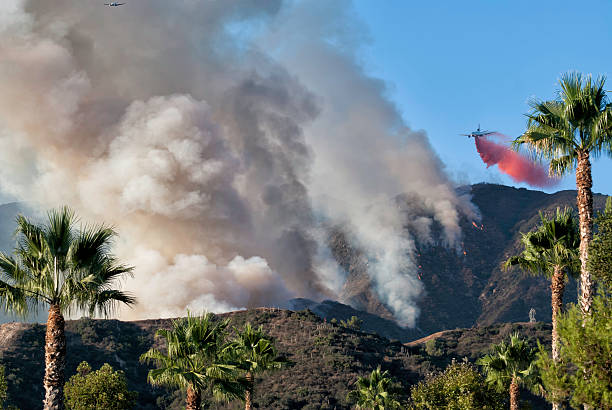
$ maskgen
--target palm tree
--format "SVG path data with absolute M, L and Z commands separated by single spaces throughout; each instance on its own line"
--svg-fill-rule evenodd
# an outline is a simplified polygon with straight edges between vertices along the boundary
M 584 315 L 589 312 L 593 295 L 593 286 L 587 264 L 589 244 L 592 238 L 593 218 L 592 179 L 590 156 L 596 157 L 602 153 L 612 154 L 612 106 L 609 102 L 604 87 L 606 77 L 600 76 L 594 80 L 588 75 L 584 81 L 580 74 L 572 72 L 563 75 L 560 81 L 561 90 L 557 99 L 549 101 L 534 100 L 529 103 L 533 111 L 528 114 L 527 130 L 513 142 L 514 149 L 525 143 L 536 158 L 550 160 L 549 173 L 560 176 L 576 170 L 577 202 L 579 217 L 581 274 L 580 285 L 581 294 L 580 305 Z
M 543 275 L 551 279 L 552 329 L 552 356 L 556 362 L 559 357 L 559 340 L 557 318 L 561 312 L 566 278 L 565 273 L 575 275 L 579 270 L 579 254 L 578 250 L 580 241 L 577 227 L 571 209 L 567 208 L 562 211 L 557 207 L 555 218 L 548 219 L 540 212 L 541 225 L 534 231 L 522 235 L 521 241 L 524 249 L 520 255 L 511 257 L 504 263 L 504 268 L 508 269 L 512 266 L 518 266 L 533 275 Z
M 567 208 L 562 212 L 558 207 L 554 219 L 548 219 L 540 212 L 541 225 L 534 231 L 522 235 L 521 239 L 524 249 L 520 255 L 509 258 L 504 265 L 505 269 L 517 265 L 529 273 L 536 275 L 544 275 L 551 279 L 552 335 L 552 357 L 554 362 L 560 362 L 560 349 L 558 327 L 558 318 L 562 308 L 566 276 L 566 272 L 575 276 L 579 270 L 579 245 L 580 241 L 577 227 L 571 209 Z M 553 410 L 560 409 L 560 403 L 553 403 Z
M 116 234 L 114 230 L 103 225 L 87 226 L 76 229 L 77 217 L 68 207 L 48 212 L 47 224 L 39 225 L 31 222 L 21 215 L 17 217 L 17 245 L 13 256 L 0 252 L 0 295 L 4 300 L 6 309 L 25 315 L 29 309 L 49 305 L 45 344 L 44 409 L 63 409 L 63 390 L 66 349 L 64 315 L 74 311 L 88 311 L 92 316 L 96 313 L 106 315 L 112 312 L 118 302 L 130 305 L 135 304 L 135 298 L 114 288 L 114 282 L 131 273 L 132 267 L 119 264 L 110 251 L 112 240 Z
M 251 410 L 254 387 L 254 375 L 268 370 L 279 369 L 288 362 L 284 359 L 278 356 L 272 341 L 266 337 L 261 326 L 255 330 L 250 323 L 246 323 L 242 331 L 236 329 L 236 336 L 231 345 L 231 351 L 235 355 L 239 368 L 246 372 L 245 410 Z
M 188 313 L 188 317 L 172 321 L 172 329 L 159 329 L 155 335 L 164 339 L 168 350 L 164 353 L 153 348 L 141 355 L 140 360 L 156 363 L 157 368 L 150 370 L 148 374 L 148 382 L 154 385 L 163 385 L 176 387 L 187 390 L 186 406 L 187 410 L 201 409 L 203 391 L 210 389 L 216 398 L 242 398 L 242 386 L 235 378 L 236 367 L 226 361 L 226 354 L 227 346 L 224 341 L 229 320 L 215 322 L 212 314 L 208 313 L 202 316 L 194 317 Z
M 347 397 L 349 401 L 356 401 L 356 409 L 371 409 L 375 410 L 396 409 L 401 407 L 400 403 L 395 399 L 391 389 L 392 379 L 388 371 L 381 372 L 380 365 L 377 369 L 373 370 L 369 377 L 360 377 L 357 381 L 357 388 L 349 393 Z
M 481 358 L 476 362 L 482 366 L 487 376 L 485 380 L 499 391 L 507 390 L 509 383 L 510 401 L 510 410 L 518 410 L 519 402 L 519 386 L 522 385 L 531 388 L 535 387 L 537 376 L 535 362 L 535 350 L 529 347 L 526 340 L 520 338 L 518 334 L 513 334 L 510 338 L 510 343 L 507 344 L 503 341 L 499 344 L 492 345 L 492 353 Z

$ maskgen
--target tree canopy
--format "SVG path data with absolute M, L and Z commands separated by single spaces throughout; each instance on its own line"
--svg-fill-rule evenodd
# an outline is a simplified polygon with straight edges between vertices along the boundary
M 589 267 L 595 281 L 600 285 L 612 290 L 612 197 L 607 198 L 605 210 L 599 214 L 595 221 L 597 231 L 590 246 Z
M 81 362 L 77 369 L 77 374 L 73 375 L 66 384 L 64 388 L 65 400 L 66 405 L 69 410 L 124 410 L 133 408 L 136 401 L 137 393 L 128 390 L 126 375 L 120 370 L 114 371 L 112 367 L 106 363 L 98 370 L 92 372 L 91 366 L 86 362 Z
M 418 410 L 432 410 L 436 409 L 459 410 L 491 410 L 504 409 L 508 406 L 505 394 L 499 392 L 489 386 L 482 375 L 471 364 L 453 362 L 442 373 L 435 373 L 411 388 L 411 408 Z
M 394 390 L 393 381 L 388 371 L 381 371 L 380 365 L 367 377 L 360 377 L 357 381 L 355 390 L 348 393 L 348 400 L 356 403 L 357 409 L 371 409 L 376 410 L 395 409 L 400 408 L 401 405 L 397 399 Z
M 544 348 L 540 347 L 537 362 L 541 374 L 542 382 L 545 388 L 547 400 L 552 402 L 569 400 L 573 407 L 580 408 L 585 404 L 595 408 L 612 409 L 612 301 L 609 295 L 600 293 L 593 298 L 592 313 L 584 318 L 578 306 L 574 305 L 564 314 L 559 318 L 560 352 L 560 363 L 555 363 Z

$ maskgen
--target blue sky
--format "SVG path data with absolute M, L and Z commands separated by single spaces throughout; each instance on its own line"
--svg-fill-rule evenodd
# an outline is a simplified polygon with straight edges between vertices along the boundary
M 520 186 L 493 167 L 487 169 L 478 156 L 473 141 L 457 135 L 475 129 L 480 122 L 483 129 L 495 130 L 512 137 L 520 135 L 526 125 L 524 115 L 528 110 L 527 101 L 532 97 L 553 99 L 559 76 L 568 70 L 607 75 L 608 89 L 612 90 L 612 55 L 610 48 L 612 37 L 612 2 L 601 0 L 579 2 L 563 1 L 457 1 L 355 0 L 356 12 L 369 29 L 369 43 L 361 51 L 366 70 L 389 83 L 389 96 L 397 104 L 410 128 L 426 130 L 433 147 L 447 167 L 449 174 L 458 181 L 471 183 L 485 181 Z M 600 157 L 593 164 L 594 192 L 612 194 L 612 158 Z M 573 173 L 549 191 L 576 188 Z

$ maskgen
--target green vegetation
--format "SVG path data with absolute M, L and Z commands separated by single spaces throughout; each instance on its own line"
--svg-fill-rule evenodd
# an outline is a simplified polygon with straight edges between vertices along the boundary
M 133 304 L 136 300 L 129 295 L 113 288 L 113 283 L 131 272 L 132 268 L 118 263 L 116 259 L 109 251 L 111 242 L 116 233 L 104 225 L 76 228 L 77 217 L 69 208 L 49 211 L 46 225 L 39 225 L 31 222 L 21 215 L 17 217 L 17 246 L 14 251 L 15 257 L 0 252 L 0 295 L 7 310 L 25 314 L 30 306 L 49 305 L 49 312 L 45 345 L 46 371 L 44 379 L 45 394 L 44 409 L 63 409 L 63 391 L 66 354 L 66 347 L 64 314 L 74 310 L 87 311 L 91 314 L 98 313 L 106 315 L 115 307 L 116 303 Z
M 358 330 L 360 330 L 363 323 L 363 321 L 356 316 L 351 316 L 351 318 L 346 321 L 342 320 L 340 321 L 340 325 L 349 329 Z
M 4 407 L 4 403 L 6 400 L 8 396 L 7 391 L 8 393 L 8 387 L 7 380 L 5 374 L 5 367 L 1 365 L 0 366 L 0 409 Z
M 119 410 L 132 409 L 136 401 L 137 393 L 128 390 L 127 384 L 127 380 L 123 371 L 119 370 L 115 372 L 109 364 L 105 363 L 100 369 L 93 372 L 91 366 L 86 362 L 82 362 L 77 369 L 77 374 L 72 376 L 64 387 L 65 401 L 67 409 L 72 410 Z
M 400 403 L 397 399 L 394 391 L 392 378 L 387 370 L 381 372 L 380 365 L 367 377 L 360 377 L 357 381 L 355 390 L 352 390 L 347 397 L 350 401 L 355 402 L 357 409 L 371 409 L 375 410 L 396 409 L 401 407 Z
M 187 391 L 186 410 L 199 410 L 202 404 L 202 392 L 209 389 L 217 399 L 243 398 L 243 385 L 237 381 L 235 366 L 229 363 L 227 351 L 229 346 L 225 343 L 226 331 L 229 321 L 215 322 L 212 314 L 208 313 L 202 316 L 197 317 L 189 315 L 185 318 L 173 320 L 171 330 L 161 329 L 157 331 L 156 335 L 164 339 L 167 347 L 167 354 L 153 348 L 141 356 L 141 361 L 150 361 L 156 364 L 157 368 L 149 371 L 148 380 L 151 384 L 178 387 Z
M 569 402 L 574 407 L 590 406 L 594 408 L 612 408 L 612 373 L 610 359 L 612 355 L 612 329 L 609 324 L 612 323 L 612 307 L 610 302 L 612 270 L 612 198 L 608 198 L 605 210 L 596 218 L 597 232 L 590 246 L 589 269 L 597 283 L 597 294 L 593 300 L 592 311 L 585 318 L 578 306 L 574 305 L 559 320 L 559 338 L 560 350 L 556 359 L 543 346 L 539 346 L 537 363 L 540 371 L 546 399 L 556 407 L 558 403 Z
M 608 197 L 604 212 L 600 213 L 596 219 L 597 233 L 594 237 L 590 247 L 589 262 L 589 269 L 593 276 L 595 281 L 601 286 L 612 290 L 612 197 Z
M 470 362 L 453 362 L 442 372 L 432 374 L 411 388 L 411 408 L 418 410 L 432 410 L 436 409 L 459 410 L 490 410 L 505 409 L 507 405 L 505 395 L 496 391 L 486 383 L 484 378 Z
M 565 175 L 576 170 L 577 201 L 579 216 L 581 274 L 580 286 L 581 290 L 580 306 L 584 314 L 589 312 L 593 295 L 593 286 L 587 264 L 593 225 L 593 204 L 591 167 L 590 156 L 595 157 L 601 153 L 612 154 L 612 104 L 609 103 L 605 88 L 605 76 L 593 80 L 591 76 L 584 78 L 578 73 L 573 72 L 563 75 L 560 81 L 561 90 L 557 99 L 548 101 L 532 100 L 530 103 L 532 110 L 528 115 L 527 131 L 513 142 L 515 149 L 524 144 L 533 152 L 535 157 L 550 160 L 550 172 L 559 175 Z
M 284 359 L 278 356 L 272 341 L 266 337 L 262 327 L 254 329 L 250 323 L 246 323 L 242 330 L 236 329 L 236 336 L 230 345 L 228 350 L 238 363 L 238 368 L 245 372 L 246 388 L 244 397 L 245 401 L 245 410 L 251 410 L 254 390 L 254 376 L 259 373 L 262 373 L 268 370 L 279 369 L 288 362 Z
M 612 305 L 609 292 L 601 292 L 594 297 L 591 314 L 583 318 L 580 309 L 575 305 L 570 308 L 567 313 L 562 315 L 559 321 L 560 348 L 560 362 L 553 361 L 546 350 L 541 347 L 538 353 L 538 365 L 542 374 L 542 381 L 547 393 L 546 398 L 552 402 L 560 402 L 569 400 L 573 408 L 580 408 L 585 405 L 600 409 L 612 409 Z
M 512 334 L 507 345 L 504 340 L 501 343 L 491 346 L 492 353 L 485 356 L 478 360 L 477 363 L 482 366 L 486 376 L 486 382 L 494 386 L 499 391 L 509 390 L 510 396 L 510 410 L 519 410 L 519 387 L 524 386 L 530 388 L 534 388 L 537 383 L 537 371 L 535 363 L 535 350 L 529 346 L 526 340 L 521 338 L 518 334 Z
M 437 341 L 437 339 L 429 339 L 425 344 L 425 350 L 428 355 L 433 356 L 441 356 L 445 353 L 444 352 Z
M 563 306 L 563 296 L 567 273 L 574 275 L 580 270 L 579 253 L 579 246 L 580 240 L 577 227 L 571 209 L 567 208 L 563 211 L 557 208 L 555 217 L 551 219 L 546 218 L 540 211 L 541 225 L 534 230 L 526 234 L 522 234 L 522 242 L 524 249 L 520 255 L 509 258 L 505 264 L 505 269 L 515 265 L 534 275 L 543 275 L 551 279 L 552 331 L 552 356 L 555 361 L 559 361 L 559 349 L 558 318 Z M 559 406 L 555 402 L 555 407 Z
M 289 408 L 343 410 L 352 408 L 347 399 L 348 392 L 355 387 L 356 380 L 369 374 L 380 364 L 399 384 L 399 402 L 407 404 L 411 387 L 432 372 L 442 371 L 455 359 L 460 362 L 465 355 L 472 362 L 487 352 L 491 343 L 497 343 L 513 332 L 519 332 L 535 345 L 536 338 L 550 344 L 550 325 L 539 322 L 535 324 L 502 323 L 491 326 L 447 331 L 437 337 L 438 347 L 445 352 L 442 356 L 428 356 L 424 343 L 407 345 L 390 341 L 375 334 L 359 332 L 326 323 L 315 315 L 283 310 L 271 312 L 257 309 L 215 315 L 215 323 L 229 319 L 232 325 L 241 330 L 249 321 L 255 329 L 262 324 L 266 334 L 291 365 L 255 378 L 254 408 L 281 410 Z M 153 347 L 166 352 L 163 338 L 153 338 L 158 329 L 172 329 L 172 320 L 164 319 L 129 322 L 106 320 L 81 319 L 66 322 L 67 345 L 71 354 L 67 358 L 67 369 L 74 371 L 81 361 L 87 360 L 95 370 L 105 363 L 124 370 L 129 389 L 139 392 L 135 410 L 152 410 L 156 409 L 179 410 L 185 407 L 185 391 L 175 387 L 161 388 L 147 384 L 147 376 L 152 367 L 138 361 L 141 354 Z M 12 338 L 0 347 L 1 361 L 6 367 L 9 390 L 8 404 L 18 404 L 20 408 L 39 408 L 44 392 L 38 382 L 44 375 L 44 325 L 25 324 L 1 325 L 0 335 L 8 328 L 14 331 Z M 240 410 L 246 407 L 241 400 L 229 402 L 217 402 L 209 406 L 218 410 Z M 549 408 L 547 404 L 524 393 L 535 409 Z M 203 402 L 211 402 L 214 398 L 208 389 L 202 393 Z M 326 340 L 325 344 L 316 344 L 316 340 Z

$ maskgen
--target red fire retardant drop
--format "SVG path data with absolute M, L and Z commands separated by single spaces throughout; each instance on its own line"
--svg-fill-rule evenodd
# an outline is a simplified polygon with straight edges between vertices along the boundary
M 525 182 L 531 186 L 540 187 L 550 187 L 555 185 L 559 182 L 557 178 L 549 178 L 546 168 L 536 163 L 503 145 L 490 141 L 483 137 L 475 137 L 476 147 L 483 161 L 487 164 L 487 168 L 493 165 L 497 165 L 500 170 L 511 177 L 516 182 Z

